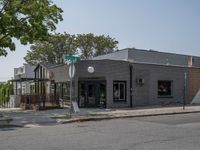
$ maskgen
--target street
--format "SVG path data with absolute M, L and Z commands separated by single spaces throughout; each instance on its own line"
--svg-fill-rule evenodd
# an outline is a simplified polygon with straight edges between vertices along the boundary
M 66 124 L 46 126 L 35 127 L 31 128 L 0 128 L 0 150 L 46 150 L 44 149 L 53 150 L 98 150 L 102 149 L 115 150 L 170 150 L 199 150 L 200 144 L 200 113 L 195 113 L 191 114 L 185 114 L 162 116 L 143 117 L 135 118 L 118 119 L 97 121 L 85 122 Z

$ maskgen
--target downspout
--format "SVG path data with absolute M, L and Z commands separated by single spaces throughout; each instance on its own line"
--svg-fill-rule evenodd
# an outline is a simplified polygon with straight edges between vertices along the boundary
M 133 67 L 130 63 L 129 65 L 129 69 L 130 77 L 130 107 L 133 107 L 133 97 L 132 93 L 133 89 L 133 82 L 132 84 L 133 78 L 132 80 L 133 72 Z

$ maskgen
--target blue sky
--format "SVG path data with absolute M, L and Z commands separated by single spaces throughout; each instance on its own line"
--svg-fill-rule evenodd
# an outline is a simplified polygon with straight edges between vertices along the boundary
M 184 54 L 195 55 L 200 56 L 200 0 L 52 0 L 64 10 L 63 17 L 63 22 L 59 23 L 56 31 L 61 33 L 65 32 L 73 34 L 82 33 L 93 33 L 99 35 L 104 34 L 109 35 L 119 41 L 119 49 L 130 47 L 145 49 L 152 49 L 160 51 Z M 0 56 L 0 81 L 10 79 L 13 75 L 13 68 L 21 66 L 24 62 L 23 58 L 26 54 L 26 52 L 29 48 L 29 46 L 23 46 L 17 43 L 17 50 L 14 52 L 10 52 L 6 58 Z

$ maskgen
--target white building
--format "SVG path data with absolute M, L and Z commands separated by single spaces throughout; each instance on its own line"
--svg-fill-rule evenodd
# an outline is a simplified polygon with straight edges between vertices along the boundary
M 35 76 L 34 77 L 34 72 L 35 66 L 31 66 L 30 64 L 25 64 L 24 62 L 23 66 L 16 68 L 14 68 L 14 80 L 15 80 L 23 78 L 34 78 Z M 31 90 L 31 84 L 35 84 L 34 83 L 26 82 L 15 82 L 14 85 L 14 95 L 21 95 L 30 94 Z

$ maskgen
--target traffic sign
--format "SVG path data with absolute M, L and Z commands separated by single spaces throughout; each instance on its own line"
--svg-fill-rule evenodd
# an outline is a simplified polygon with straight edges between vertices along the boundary
M 74 64 L 70 64 L 69 69 L 69 76 L 71 80 L 74 76 L 75 74 L 75 68 Z

